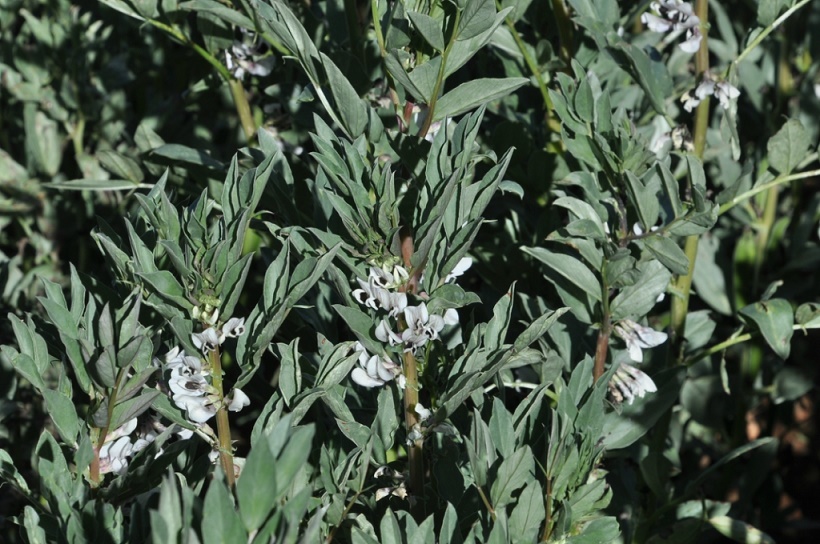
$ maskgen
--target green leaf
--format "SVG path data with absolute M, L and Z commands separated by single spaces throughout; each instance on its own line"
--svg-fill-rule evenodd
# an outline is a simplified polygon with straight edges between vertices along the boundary
M 661 236 L 649 236 L 643 240 L 645 247 L 667 268 L 674 274 L 685 275 L 688 273 L 689 261 L 682 249 L 671 239 Z
M 95 153 L 102 166 L 118 177 L 132 182 L 132 186 L 140 184 L 144 179 L 144 175 L 138 163 L 134 159 L 112 150 L 101 150 Z
M 638 264 L 638 269 L 640 273 L 639 279 L 632 285 L 623 288 L 610 304 L 613 322 L 628 317 L 639 318 L 647 314 L 656 305 L 658 296 L 665 292 L 672 275 L 660 262 L 654 260 Z
M 478 78 L 464 83 L 444 95 L 437 101 L 434 116 L 434 121 L 456 116 L 472 110 L 485 103 L 504 97 L 516 89 L 530 82 L 525 78 Z
M 126 190 L 133 190 L 140 186 L 129 180 L 113 179 L 76 179 L 65 181 L 54 181 L 43 186 L 50 189 L 73 190 L 109 191 Z
M 151 157 L 166 159 L 171 163 L 198 166 L 204 167 L 210 169 L 221 170 L 225 170 L 225 165 L 221 162 L 215 159 L 203 150 L 196 149 L 179 144 L 165 144 L 151 150 Z
M 435 19 L 427 15 L 413 11 L 408 11 L 407 14 L 413 25 L 416 29 L 432 47 L 438 51 L 443 52 L 445 47 L 444 35 L 441 28 L 441 21 Z
M 662 415 L 677 402 L 679 393 L 685 377 L 685 369 L 675 368 L 661 372 L 653 378 L 659 390 L 641 399 L 636 399 L 633 404 L 623 406 L 621 412 L 613 411 L 607 413 L 604 417 L 604 445 L 607 450 L 614 450 L 628 447 L 639 439 L 653 427 Z
M 543 502 L 543 490 L 537 481 L 530 481 L 524 488 L 519 496 L 515 507 L 510 515 L 509 524 L 510 537 L 512 542 L 536 542 L 539 528 L 545 517 L 545 512 Z
M 195 12 L 202 12 L 211 13 L 215 15 L 219 18 L 233 25 L 241 27 L 250 30 L 256 31 L 254 23 L 247 17 L 238 11 L 218 2 L 215 0 L 190 0 L 192 1 L 183 2 L 178 5 L 179 9 Z
M 504 406 L 503 402 L 500 398 L 496 397 L 493 402 L 493 409 L 489 424 L 490 436 L 496 448 L 501 456 L 505 458 L 510 457 L 513 453 L 516 443 L 515 431 L 511 415 Z
M 665 115 L 666 111 L 665 104 L 667 97 L 672 96 L 672 80 L 664 63 L 659 59 L 652 59 L 641 49 L 631 44 L 624 42 L 620 42 L 612 46 L 609 50 L 618 62 L 638 83 L 644 91 L 652 106 L 658 114 Z
M 784 299 L 772 299 L 765 302 L 758 302 L 742 308 L 739 313 L 757 326 L 767 343 L 775 352 L 779 356 L 784 359 L 788 359 L 790 352 L 790 342 L 793 334 L 794 314 L 790 303 Z
M 782 175 L 790 174 L 801 162 L 806 156 L 809 150 L 810 138 L 800 121 L 790 118 L 783 126 L 769 141 L 767 145 L 769 160 L 772 167 Z
M 328 79 L 329 84 L 335 101 L 338 114 L 344 126 L 342 127 L 353 140 L 364 133 L 368 121 L 367 107 L 348 80 L 331 59 L 322 53 L 321 57 Z
M 110 429 L 116 429 L 131 419 L 140 415 L 149 409 L 154 400 L 162 393 L 158 390 L 148 389 L 139 396 L 117 404 L 114 408 L 111 420 L 109 425 Z
M 16 488 L 26 495 L 30 495 L 30 490 L 25 480 L 15 466 L 13 460 L 7 451 L 3 449 L 0 449 L 0 480 L 13 483 Z
M 50 416 L 60 434 L 65 442 L 72 446 L 76 444 L 76 439 L 80 429 L 80 424 L 73 401 L 67 396 L 59 391 L 48 389 L 43 389 L 42 393 L 46 402 L 47 408 Z
M 548 266 L 544 273 L 552 283 L 569 283 L 589 295 L 596 301 L 601 301 L 601 291 L 600 282 L 584 263 L 572 256 L 552 252 L 544 248 L 536 247 L 531 248 L 525 247 L 523 251 L 531 255 Z
M 528 445 L 515 451 L 510 457 L 505 459 L 499 467 L 491 488 L 490 496 L 494 508 L 498 509 L 510 503 L 514 492 L 521 488 L 535 477 L 535 469 L 534 458 Z
M 468 1 L 461 15 L 459 27 L 457 34 L 457 39 L 461 41 L 468 40 L 481 34 L 491 28 L 495 19 L 496 11 L 495 2 L 492 0 L 471 0 Z
M 211 481 L 205 497 L 202 519 L 202 535 L 205 544 L 219 544 L 225 542 L 247 542 L 248 538 L 233 502 L 230 492 L 224 482 L 224 478 L 216 478 Z
M 188 311 L 193 310 L 193 305 L 185 296 L 185 292 L 182 286 L 177 280 L 172 273 L 166 270 L 161 270 L 156 272 L 141 273 L 137 274 L 140 278 L 144 279 L 147 283 L 158 296 L 163 299 L 172 302 L 181 308 Z
M 708 519 L 708 523 L 720 533 L 725 536 L 743 544 L 775 544 L 775 540 L 767 534 L 747 523 L 741 520 L 734 519 L 727 516 L 719 516 Z
M 55 176 L 59 170 L 62 159 L 62 144 L 57 123 L 42 112 L 38 110 L 36 102 L 26 102 L 23 107 L 23 112 L 25 132 L 25 146 L 27 155 L 30 156 L 37 171 L 50 177 Z
M 93 370 L 93 376 L 100 385 L 106 388 L 110 388 L 114 386 L 116 382 L 117 369 L 116 364 L 116 355 L 113 346 L 109 345 L 100 355 L 94 363 Z
M 757 14 L 758 23 L 764 27 L 771 25 L 783 9 L 788 8 L 793 2 L 793 0 L 759 0 Z

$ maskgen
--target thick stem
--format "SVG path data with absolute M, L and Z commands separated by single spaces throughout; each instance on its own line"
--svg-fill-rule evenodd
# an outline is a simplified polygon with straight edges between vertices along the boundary
M 235 478 L 232 449 L 231 433 L 227 410 L 227 406 L 224 405 L 223 376 L 221 365 L 220 352 L 218 346 L 209 353 L 209 360 L 211 368 L 212 384 L 217 392 L 219 407 L 216 414 L 217 432 L 219 443 L 219 453 L 220 459 L 226 478 L 229 487 L 233 487 L 235 482 Z
M 606 261 L 605 261 L 601 272 L 602 276 L 601 290 L 602 302 L 602 315 L 601 326 L 598 337 L 594 362 L 593 375 L 595 382 L 604 374 L 604 368 L 606 363 L 610 336 L 611 334 L 611 316 L 609 308 L 609 289 L 606 279 Z
M 419 401 L 419 383 L 417 362 L 413 353 L 408 351 L 403 354 L 403 372 L 405 379 L 404 400 L 403 404 L 406 432 L 408 437 L 420 423 L 419 417 L 415 409 Z M 415 519 L 420 520 L 424 518 L 424 478 L 423 439 L 419 438 L 411 443 L 408 448 L 408 464 L 410 487 L 410 491 L 417 498 L 411 507 L 411 512 Z M 406 268 L 411 269 L 412 265 L 412 256 L 414 251 L 413 238 L 408 229 L 404 227 L 401 232 L 401 247 L 403 262 Z M 413 281 L 417 276 L 414 270 L 413 278 L 400 289 L 410 294 L 415 293 L 417 283 Z M 398 320 L 398 327 L 400 332 L 406 329 L 407 325 L 401 316 Z
M 688 309 L 695 263 L 699 241 L 699 237 L 695 235 L 686 238 L 684 250 L 689 262 L 688 272 L 684 275 L 675 277 L 672 282 L 671 323 L 670 361 L 681 362 L 683 353 L 683 343 L 685 335 L 685 322 Z M 706 141 L 706 134 L 709 122 L 710 102 L 708 98 L 701 101 L 695 113 L 694 138 L 695 154 L 702 159 Z M 709 68 L 708 45 L 708 35 L 705 31 L 695 58 L 696 75 L 700 76 L 708 72 Z M 708 0 L 696 0 L 695 11 L 702 24 L 707 24 L 708 18 Z
M 241 124 L 247 141 L 252 142 L 255 137 L 256 131 L 256 127 L 242 82 L 236 79 L 230 78 L 229 83 L 230 89 Z

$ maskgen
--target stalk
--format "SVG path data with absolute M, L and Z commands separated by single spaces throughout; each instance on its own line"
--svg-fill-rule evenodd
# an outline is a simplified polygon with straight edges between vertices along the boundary
M 181 43 L 190 47 L 201 57 L 212 66 L 229 85 L 236 109 L 247 140 L 251 141 L 255 134 L 256 128 L 242 83 L 233 76 L 224 64 L 217 59 L 208 51 L 193 41 L 177 28 L 155 20 L 147 19 L 148 23 L 169 35 Z
M 446 67 L 449 54 L 455 42 L 459 32 L 460 17 L 461 12 L 456 10 L 453 32 L 450 40 L 441 56 L 441 63 L 428 108 L 427 115 L 419 133 L 419 138 L 423 139 L 427 134 L 433 121 L 436 104 L 446 78 Z
M 513 19 L 509 16 L 505 18 L 505 22 L 521 53 L 528 68 L 535 78 L 545 106 L 545 119 L 548 130 L 560 133 L 561 127 L 554 115 L 552 101 L 549 95 L 546 83 L 541 72 L 516 28 Z M 501 2 L 496 0 L 497 9 L 502 10 Z
M 601 293 L 602 297 L 602 321 L 598 336 L 593 371 L 593 375 L 595 383 L 604 373 L 604 369 L 607 357 L 610 336 L 611 334 L 611 316 L 609 308 L 609 289 L 606 280 L 606 263 L 605 261 L 602 273 Z
M 412 352 L 406 352 L 403 356 L 403 371 L 406 382 L 403 407 L 404 411 L 406 431 L 408 436 L 420 422 L 419 417 L 415 410 L 419 400 L 419 392 L 418 369 L 417 362 Z M 423 520 L 424 476 L 423 439 L 416 439 L 408 448 L 408 462 L 410 489 L 417 500 L 411 504 L 411 513 L 416 520 Z M 412 236 L 406 226 L 401 233 L 401 246 L 403 262 L 406 268 L 411 269 L 411 260 L 414 250 Z M 400 290 L 410 294 L 414 294 L 421 271 L 414 271 L 413 276 Z M 399 333 L 408 327 L 402 316 L 398 320 Z
M 224 405 L 223 378 L 223 374 L 221 366 L 221 360 L 219 347 L 217 345 L 209 354 L 209 360 L 211 368 L 212 384 L 217 391 L 219 407 L 216 414 L 217 432 L 219 444 L 219 455 L 222 466 L 225 473 L 228 486 L 233 488 L 235 481 L 230 425 L 227 410 L 227 406 Z
M 692 281 L 700 236 L 693 235 L 686 238 L 684 248 L 689 264 L 687 274 L 673 278 L 672 283 L 672 291 L 674 295 L 671 302 L 671 325 L 670 359 L 676 361 L 682 360 L 685 331 L 685 321 L 688 310 Z M 706 98 L 698 105 L 695 116 L 694 135 L 695 155 L 702 160 L 704 151 L 710 111 L 710 99 Z M 709 71 L 708 44 L 708 33 L 704 33 L 695 58 L 695 74 L 699 76 Z M 702 24 L 706 24 L 708 20 L 708 0 L 696 0 L 695 11 Z

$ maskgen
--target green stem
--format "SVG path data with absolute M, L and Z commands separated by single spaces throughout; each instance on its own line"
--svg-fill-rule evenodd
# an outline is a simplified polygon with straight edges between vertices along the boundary
M 226 478 L 229 487 L 233 488 L 235 480 L 230 425 L 228 417 L 227 408 L 224 403 L 223 376 L 219 347 L 218 346 L 209 353 L 209 360 L 211 368 L 212 382 L 213 387 L 216 389 L 218 398 L 218 409 L 216 414 L 217 432 L 219 444 L 219 456 Z
M 606 280 L 606 260 L 601 270 L 602 280 L 601 285 L 602 307 L 602 318 L 601 327 L 599 331 L 594 362 L 593 375 L 595 382 L 604 374 L 604 369 L 607 357 L 610 336 L 611 334 L 611 316 L 609 306 L 609 289 Z
M 406 381 L 403 403 L 406 432 L 409 436 L 420 422 L 419 417 L 415 409 L 419 401 L 419 392 L 420 388 L 417 362 L 412 352 L 406 352 L 403 356 L 403 373 Z M 416 500 L 411 506 L 411 513 L 418 522 L 424 518 L 424 481 L 423 438 L 412 441 L 408 449 L 408 463 L 410 487 L 410 492 L 415 496 Z M 412 256 L 414 251 L 413 238 L 408 229 L 404 228 L 401 231 L 401 248 L 404 265 L 410 270 L 412 266 Z M 410 294 L 414 294 L 417 283 L 411 280 L 399 289 Z M 402 316 L 398 318 L 398 328 L 401 333 L 407 326 Z M 417 277 L 414 270 L 413 278 Z
M 371 0 L 371 16 L 378 45 L 383 64 L 387 54 L 386 44 L 381 26 L 381 22 L 378 15 L 378 0 Z M 396 109 L 397 114 L 400 113 L 400 106 L 398 96 L 395 90 L 395 84 L 392 76 L 385 66 L 384 71 L 388 84 L 391 99 Z
M 125 378 L 126 373 L 125 369 L 121 369 L 118 373 L 108 399 L 106 425 L 100 429 L 97 438 L 97 443 L 94 449 L 94 457 L 89 468 L 89 479 L 92 487 L 95 488 L 100 484 L 101 478 L 99 462 L 99 454 L 105 442 L 113 416 L 114 409 L 117 402 L 118 392 L 123 379 Z
M 564 0 L 552 0 L 553 11 L 558 28 L 559 34 L 559 53 L 560 57 L 569 68 L 571 62 L 572 56 L 570 50 L 570 45 L 573 39 L 572 33 L 573 27 Z
M 560 132 L 560 124 L 555 118 L 553 112 L 553 104 L 549 95 L 546 83 L 541 72 L 535 60 L 530 53 L 516 28 L 513 19 L 509 16 L 505 18 L 505 22 L 513 37 L 521 53 L 528 68 L 535 78 L 539 88 L 545 107 L 545 116 L 548 130 L 555 132 Z M 501 3 L 497 0 L 496 3 L 498 11 L 502 9 Z
M 446 77 L 446 73 L 447 59 L 452 48 L 455 43 L 460 29 L 459 28 L 461 12 L 456 10 L 453 32 L 450 40 L 441 56 L 441 63 L 428 108 L 427 115 L 419 133 L 419 138 L 423 139 L 427 134 L 433 121 L 437 101 Z
M 256 132 L 256 128 L 242 83 L 234 78 L 226 66 L 202 47 L 176 28 L 156 20 L 148 19 L 147 21 L 153 26 L 163 31 L 181 43 L 190 47 L 202 58 L 218 71 L 221 77 L 229 84 L 236 109 L 247 140 L 251 142 Z
M 689 264 L 687 274 L 673 278 L 672 282 L 671 321 L 670 328 L 672 335 L 670 346 L 671 360 L 681 361 L 683 353 L 683 343 L 685 335 L 685 326 L 691 292 L 691 287 L 700 236 L 693 235 L 686 238 L 684 248 Z M 708 98 L 701 101 L 696 111 L 694 130 L 694 140 L 695 154 L 702 160 L 705 146 L 710 110 L 710 102 Z M 708 34 L 704 33 L 698 50 L 695 57 L 695 69 L 697 77 L 709 71 L 708 43 Z M 706 24 L 708 20 L 708 0 L 697 0 L 695 7 L 695 12 L 702 24 Z
M 785 12 L 759 34 L 755 38 L 744 50 L 733 63 L 735 66 L 739 64 L 775 29 L 788 19 L 792 14 L 810 2 L 810 0 L 801 0 Z
M 758 185 L 747 191 L 737 196 L 720 206 L 719 213 L 722 215 L 738 204 L 754 196 L 759 193 L 780 185 L 793 181 L 818 176 L 820 176 L 820 169 L 800 173 L 787 175 L 780 175 L 768 182 Z M 816 158 L 818 153 L 811 154 Z
M 254 139 L 256 132 L 256 124 L 252 114 L 242 82 L 236 79 L 230 79 L 229 84 L 231 92 L 235 105 L 246 139 L 250 143 Z
M 742 334 L 728 339 L 691 356 L 684 361 L 685 366 L 689 366 L 702 360 L 714 354 L 725 350 L 733 346 L 761 336 L 761 332 L 753 331 L 748 333 Z M 793 331 L 804 331 L 807 329 L 816 329 L 820 328 L 820 324 L 808 327 L 801 324 L 791 326 Z

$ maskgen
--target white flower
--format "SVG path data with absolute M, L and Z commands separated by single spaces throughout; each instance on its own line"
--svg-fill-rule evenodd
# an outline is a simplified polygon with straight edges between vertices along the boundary
M 380 323 L 376 328 L 375 335 L 378 340 L 389 343 L 392 346 L 398 345 L 402 343 L 402 338 L 391 329 L 389 323 L 383 318 Z
M 663 1 L 650 3 L 650 9 L 655 13 L 644 13 L 641 17 L 641 21 L 652 31 L 660 33 L 673 32 L 677 33 L 684 32 L 684 41 L 678 46 L 687 53 L 694 53 L 699 49 L 702 38 L 700 27 L 700 20 L 693 12 L 691 5 L 681 0 L 661 0 Z
M 357 278 L 357 281 L 361 288 L 353 291 L 352 295 L 359 303 L 376 310 L 383 309 L 387 311 L 390 316 L 394 317 L 404 310 L 407 305 L 407 297 L 405 293 L 393 293 L 384 288 L 379 286 L 378 282 L 382 281 L 381 278 L 375 278 L 371 275 L 367 281 Z
M 407 498 L 408 493 L 403 482 L 397 486 L 380 488 L 376 490 L 375 494 L 376 502 L 384 498 L 392 495 L 403 499 Z
M 237 412 L 246 406 L 250 405 L 250 400 L 248 396 L 242 391 L 238 388 L 234 388 L 228 398 L 229 402 L 227 410 Z
M 732 101 L 736 100 L 740 96 L 740 91 L 726 81 L 721 81 L 716 84 L 714 94 L 718 99 L 721 105 L 724 109 L 728 109 Z
M 104 474 L 112 472 L 118 474 L 124 473 L 128 465 L 128 461 L 127 457 L 132 454 L 132 445 L 129 437 L 123 436 L 114 441 L 106 442 L 100 450 L 99 459 L 100 457 L 100 473 Z
M 199 349 L 206 355 L 224 342 L 225 336 L 221 332 L 217 332 L 214 328 L 210 327 L 201 333 L 195 333 L 191 335 L 192 341 L 197 349 Z
M 217 410 L 215 403 L 216 399 L 212 396 L 198 396 L 181 394 L 179 395 L 174 395 L 173 400 L 178 407 L 185 410 L 188 418 L 192 422 L 199 424 L 204 423 L 214 416 Z
M 371 267 L 369 271 L 369 278 L 373 279 L 376 285 L 384 289 L 394 289 L 404 284 L 409 278 L 409 272 L 402 266 L 397 264 L 390 267 L 386 264 L 383 268 Z
M 680 98 L 684 103 L 684 109 L 690 112 L 706 98 L 713 95 L 717 98 L 724 109 L 728 109 L 732 101 L 737 99 L 740 95 L 740 91 L 726 81 L 722 81 L 716 82 L 707 74 L 695 90 L 693 97 L 688 91 Z
M 380 387 L 393 380 L 401 374 L 401 367 L 385 356 L 375 355 L 370 356 L 361 344 L 357 343 L 356 349 L 361 352 L 358 360 L 359 366 L 353 369 L 351 373 L 351 377 L 355 383 L 368 388 Z
M 443 316 L 443 320 L 445 325 L 455 325 L 459 323 L 459 318 L 458 313 L 455 309 L 451 308 L 446 310 Z
M 414 410 L 419 417 L 420 421 L 423 422 L 430 418 L 432 414 L 431 410 L 427 409 L 420 403 L 416 403 Z
M 229 337 L 236 337 L 240 336 L 244 334 L 245 330 L 244 318 L 231 318 L 223 325 L 222 330 L 222 335 Z
M 104 442 L 108 443 L 129 435 L 136 429 L 137 425 L 137 418 L 133 418 L 128 421 L 113 431 L 107 434 Z
M 240 42 L 234 42 L 230 49 L 225 51 L 226 62 L 226 66 L 236 79 L 243 79 L 246 73 L 258 76 L 265 76 L 269 75 L 275 64 L 276 60 L 274 56 L 270 55 L 260 58 L 254 47 L 248 45 Z M 257 56 L 257 60 L 253 59 Z
M 630 358 L 636 362 L 643 362 L 642 349 L 655 347 L 663 343 L 667 340 L 667 334 L 641 325 L 629 319 L 624 319 L 614 326 L 614 332 L 626 342 Z
M 212 389 L 209 384 L 201 374 L 185 374 L 182 368 L 174 368 L 171 373 L 171 377 L 168 382 L 168 384 L 175 398 L 179 395 L 203 396 Z
M 445 279 L 445 283 L 449 283 L 453 281 L 458 277 L 462 275 L 472 266 L 473 262 L 472 258 L 468 257 L 462 257 L 456 265 L 451 272 L 447 275 Z
M 653 380 L 644 372 L 629 364 L 621 363 L 613 375 L 608 385 L 609 390 L 613 397 L 616 403 L 622 403 L 625 399 L 629 404 L 633 404 L 634 398 L 643 398 L 646 393 L 652 393 L 657 392 L 657 387 Z
M 429 314 L 425 303 L 421 303 L 419 306 L 407 307 L 404 311 L 405 321 L 407 325 L 407 329 L 402 332 L 402 340 L 405 345 L 405 351 L 409 351 L 424 345 L 430 340 L 434 340 L 438 339 L 439 333 L 443 328 L 445 324 L 445 319 L 441 316 Z M 453 316 L 452 312 L 448 316 L 448 320 L 452 322 Z
M 201 359 L 197 357 L 187 355 L 184 350 L 178 352 L 174 358 L 169 361 L 166 355 L 166 362 L 164 368 L 171 371 L 178 370 L 181 374 L 190 376 L 195 374 L 208 375 L 209 372 L 203 368 Z

